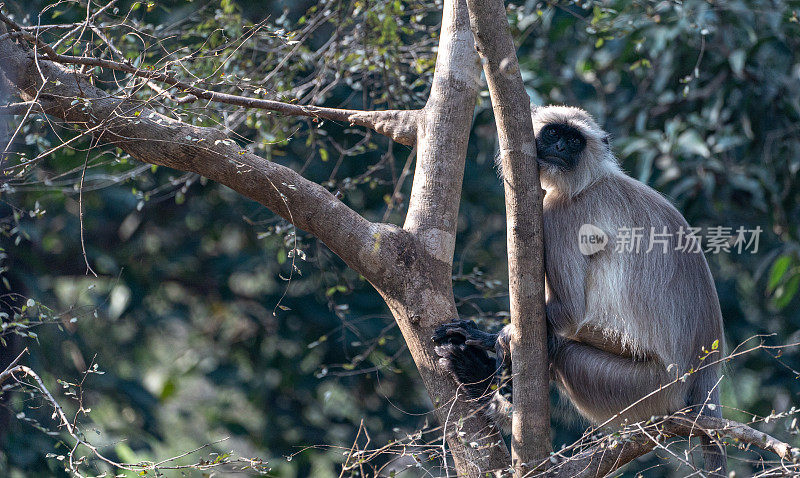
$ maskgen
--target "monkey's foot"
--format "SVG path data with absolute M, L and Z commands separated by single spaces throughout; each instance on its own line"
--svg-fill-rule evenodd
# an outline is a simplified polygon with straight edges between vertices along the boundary
M 464 389 L 469 398 L 489 402 L 493 393 L 493 385 L 495 381 L 495 360 L 489 357 L 486 351 L 476 346 L 464 343 L 444 342 L 434 348 L 439 357 L 439 366 L 448 371 Z
M 448 343 L 461 345 L 464 344 L 490 351 L 494 351 L 496 342 L 498 335 L 486 332 L 480 329 L 474 321 L 464 320 L 457 320 L 438 327 L 434 333 L 432 340 L 437 344 Z

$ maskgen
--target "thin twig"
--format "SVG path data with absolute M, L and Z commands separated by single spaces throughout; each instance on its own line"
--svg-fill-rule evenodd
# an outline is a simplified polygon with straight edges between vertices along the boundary
M 78 200 L 79 212 L 80 234 L 80 239 L 83 258 L 88 271 L 95 277 L 98 277 L 97 273 L 94 271 L 89 262 L 86 250 L 84 232 L 84 220 L 83 197 L 83 187 L 90 153 L 92 149 L 91 146 L 87 149 L 85 161 L 82 170 L 79 185 L 79 196 Z
M 7 377 L 7 372 L 16 366 L 19 361 L 25 353 L 28 353 L 28 349 L 29 348 L 25 347 L 16 358 L 11 361 L 11 362 L 1 374 L 0 372 L 0 385 Z

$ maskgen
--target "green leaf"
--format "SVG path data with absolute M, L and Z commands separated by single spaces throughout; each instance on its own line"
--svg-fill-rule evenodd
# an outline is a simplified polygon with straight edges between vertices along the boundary
M 789 279 L 785 285 L 780 288 L 776 294 L 776 299 L 775 304 L 778 309 L 782 309 L 789 305 L 789 304 L 795 296 L 800 286 L 800 274 L 796 274 Z
M 177 390 L 177 385 L 175 381 L 171 378 L 165 382 L 159 395 L 159 398 L 163 401 L 169 398 L 174 395 Z
M 778 286 L 791 264 L 791 256 L 784 254 L 777 259 L 773 264 L 771 268 L 767 289 L 767 291 L 771 293 Z

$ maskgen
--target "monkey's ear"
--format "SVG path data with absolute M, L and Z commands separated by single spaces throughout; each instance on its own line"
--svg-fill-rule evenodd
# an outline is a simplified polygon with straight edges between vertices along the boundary
M 602 141 L 604 144 L 609 145 L 610 145 L 610 135 L 606 134 L 603 138 Z

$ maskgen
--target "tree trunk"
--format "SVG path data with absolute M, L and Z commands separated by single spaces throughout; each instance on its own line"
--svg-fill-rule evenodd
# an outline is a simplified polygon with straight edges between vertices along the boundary
M 510 344 L 513 377 L 512 456 L 515 475 L 521 477 L 538 464 L 545 461 L 551 451 L 549 400 L 549 378 L 544 288 L 542 205 L 544 194 L 539 182 L 535 142 L 529 101 L 521 76 L 513 42 L 506 19 L 505 7 L 502 0 L 469 0 L 470 18 L 478 49 L 482 58 L 493 107 L 499 140 L 506 205 L 510 308 L 513 331 Z

